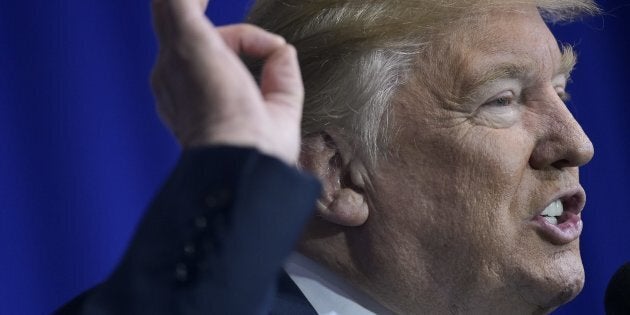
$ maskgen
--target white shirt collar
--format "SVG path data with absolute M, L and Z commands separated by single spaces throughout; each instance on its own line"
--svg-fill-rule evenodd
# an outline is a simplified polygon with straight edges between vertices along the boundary
M 285 265 L 285 270 L 291 278 L 296 284 L 319 315 L 383 315 L 394 314 L 379 304 L 365 294 L 354 288 L 343 279 L 312 260 L 296 252 L 290 256 Z

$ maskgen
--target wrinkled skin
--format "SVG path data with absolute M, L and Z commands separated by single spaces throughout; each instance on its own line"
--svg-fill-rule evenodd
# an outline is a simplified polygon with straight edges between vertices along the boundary
M 358 201 L 366 204 L 370 218 L 359 228 L 340 227 L 337 231 L 317 218 L 301 248 L 304 253 L 339 273 L 396 313 L 409 314 L 518 314 L 547 313 L 576 296 L 583 286 L 584 276 L 577 240 L 562 244 L 554 243 L 537 231 L 531 219 L 562 194 L 584 195 L 578 179 L 578 167 L 592 159 L 593 146 L 562 101 L 566 82 L 559 46 L 535 8 L 519 8 L 518 12 L 492 12 L 455 28 L 445 41 L 435 47 L 419 68 L 424 70 L 413 77 L 394 102 L 391 119 L 396 127 L 388 158 L 380 160 L 376 166 L 350 170 Z M 522 64 L 518 72 L 470 90 L 475 76 L 498 64 Z M 354 167 L 350 161 L 363 158 L 342 152 L 345 167 Z M 336 200 L 336 204 L 352 204 L 352 200 Z M 337 187 L 324 183 L 326 190 Z M 346 194 L 331 194 L 341 199 Z

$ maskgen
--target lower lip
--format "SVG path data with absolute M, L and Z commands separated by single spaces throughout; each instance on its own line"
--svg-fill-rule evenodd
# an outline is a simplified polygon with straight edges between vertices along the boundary
M 583 223 L 579 215 L 572 213 L 564 213 L 561 218 L 562 223 L 555 225 L 548 222 L 540 215 L 534 217 L 532 221 L 536 227 L 537 232 L 545 239 L 555 245 L 563 245 L 568 244 L 578 239 L 582 231 Z

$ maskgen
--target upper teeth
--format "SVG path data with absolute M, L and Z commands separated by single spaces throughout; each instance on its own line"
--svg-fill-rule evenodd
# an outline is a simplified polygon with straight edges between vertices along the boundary
M 541 214 L 545 219 L 549 219 L 553 218 L 555 220 L 550 220 L 552 221 L 556 221 L 556 222 L 549 222 L 554 224 L 557 222 L 556 218 L 555 217 L 561 216 L 563 212 L 563 205 L 561 201 L 560 200 L 556 200 L 547 206 Z

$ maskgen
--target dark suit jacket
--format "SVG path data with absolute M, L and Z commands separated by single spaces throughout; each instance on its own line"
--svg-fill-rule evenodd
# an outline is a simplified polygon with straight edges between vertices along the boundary
M 79 296 L 56 312 L 56 314 L 280 314 L 316 314 L 298 288 L 280 268 L 290 253 L 311 213 L 321 187 L 314 178 L 252 149 L 228 147 L 213 147 L 184 151 L 176 168 L 145 214 L 123 259 L 112 275 L 101 284 Z

